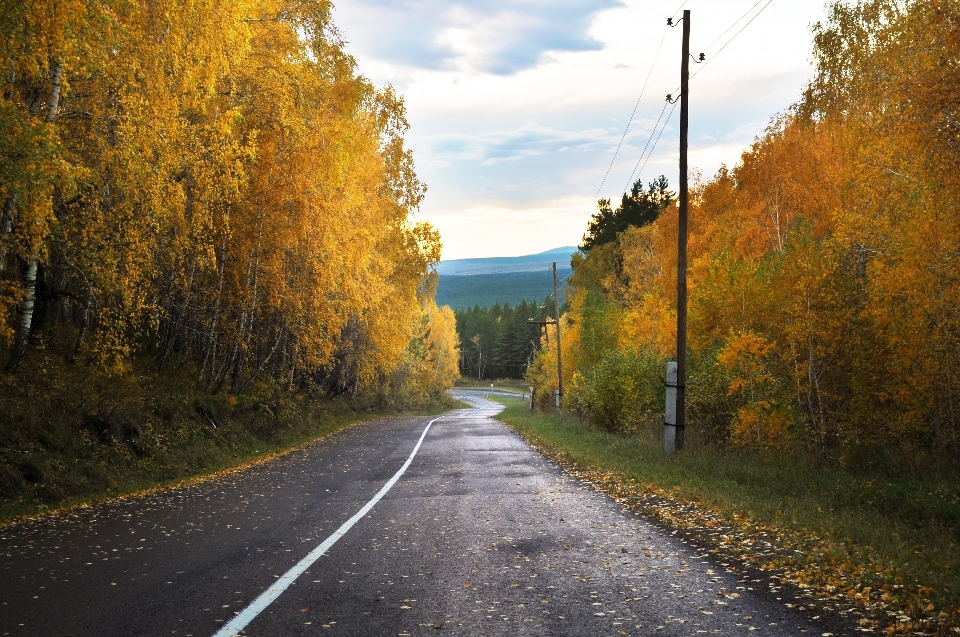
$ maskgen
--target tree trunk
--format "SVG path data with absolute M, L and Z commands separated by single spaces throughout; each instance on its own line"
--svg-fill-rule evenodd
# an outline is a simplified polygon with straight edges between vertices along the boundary
M 25 297 L 18 307 L 19 322 L 13 349 L 9 360 L 6 366 L 8 372 L 15 372 L 29 344 L 30 331 L 35 303 L 35 297 L 38 262 L 37 258 L 32 258 L 28 263 L 23 283 L 24 287 Z
M 262 216 L 259 224 L 256 250 L 252 260 L 252 289 L 249 312 L 244 312 L 235 352 L 236 356 L 235 360 L 231 361 L 232 366 L 231 377 L 230 394 L 234 393 L 238 383 L 240 375 L 246 362 L 246 356 L 250 349 L 250 345 L 254 330 L 254 319 L 256 315 L 256 307 L 259 277 L 259 253 L 261 245 L 263 222 Z M 250 277 L 248 273 L 247 289 L 250 289 Z M 245 323 L 249 323 L 245 335 L 244 328 Z
M 10 194 L 5 201 L 0 219 L 0 274 L 2 274 L 5 266 L 7 251 L 7 241 L 12 231 L 12 225 L 15 208 L 16 198 L 14 194 Z
M 32 255 L 28 260 L 23 282 L 25 297 L 18 308 L 19 319 L 18 328 L 12 353 L 6 367 L 9 372 L 15 371 L 19 365 L 29 343 L 31 326 L 35 304 L 36 282 L 38 263 L 38 248 L 34 247 Z M 51 124 L 55 121 L 58 112 L 61 89 L 61 81 L 62 67 L 58 60 L 51 60 L 51 90 L 47 104 L 46 121 Z
M 84 307 L 81 318 L 80 327 L 76 343 L 73 351 L 70 357 L 70 362 L 74 362 L 79 355 L 81 351 L 88 328 L 89 324 L 90 311 L 94 298 L 93 289 L 88 282 L 87 292 L 85 300 Z
M 208 343 L 203 360 L 199 368 L 196 386 L 199 390 L 202 384 L 208 360 L 210 359 L 211 377 L 215 366 L 217 342 L 217 332 L 224 279 L 225 263 L 227 257 L 226 244 L 224 240 L 224 246 L 221 250 L 219 262 L 218 283 L 217 293 L 211 323 Z
M 51 89 L 46 118 L 47 122 L 52 123 L 56 120 L 59 107 L 59 102 L 61 91 L 61 82 L 62 68 L 59 61 L 51 60 Z
M 291 355 L 291 366 L 289 374 L 287 387 L 288 391 L 292 390 L 294 388 L 297 363 L 298 346 L 297 346 L 296 337 L 292 337 L 293 343 Z
M 274 355 L 282 341 L 286 335 L 286 325 L 282 325 L 277 338 L 272 348 L 253 374 L 234 394 L 239 396 L 255 381 Z M 232 387 L 230 393 L 234 393 Z

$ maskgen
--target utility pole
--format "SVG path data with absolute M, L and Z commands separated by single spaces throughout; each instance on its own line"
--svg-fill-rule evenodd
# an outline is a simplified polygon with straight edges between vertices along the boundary
M 670 405 L 667 409 L 668 415 L 665 427 L 665 452 L 672 453 L 683 448 L 685 424 L 686 335 L 687 315 L 687 236 L 688 214 L 688 165 L 687 161 L 688 131 L 690 36 L 690 10 L 683 11 L 680 113 L 680 148 L 679 171 L 680 188 L 679 197 L 677 287 L 677 332 L 676 377 L 674 381 L 670 364 L 667 371 L 668 399 L 672 393 L 671 389 L 675 389 L 676 401 L 674 415 L 675 424 L 670 423 Z
M 687 238 L 688 212 L 688 156 L 689 91 L 690 32 L 691 22 L 691 10 L 685 10 L 683 16 L 681 80 L 680 137 L 680 183 L 678 237 L 678 298 L 677 331 L 677 421 L 675 446 L 677 450 L 683 449 L 685 424 L 686 337 L 687 317 Z
M 557 274 L 557 263 L 553 262 L 552 271 L 553 269 L 553 279 L 554 295 L 556 315 L 557 345 L 557 360 L 558 388 L 556 398 L 556 407 L 559 409 L 562 403 L 563 390 L 562 379 L 562 353 L 560 331 L 560 310 L 558 293 Z
M 556 319 L 552 320 L 537 321 L 533 319 L 528 319 L 528 323 L 542 325 L 546 331 L 547 341 L 549 346 L 549 332 L 545 325 L 555 324 L 557 333 L 556 341 L 557 355 L 557 367 L 558 383 L 555 398 L 557 409 L 561 407 L 563 391 L 562 384 L 562 358 L 560 332 L 560 308 L 559 304 L 556 262 L 553 262 L 552 270 L 553 274 L 554 292 Z M 541 313 L 545 307 L 541 307 Z

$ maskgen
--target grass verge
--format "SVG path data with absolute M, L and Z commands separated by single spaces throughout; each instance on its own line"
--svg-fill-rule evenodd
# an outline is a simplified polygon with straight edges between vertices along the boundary
M 475 378 L 461 377 L 455 382 L 455 387 L 459 388 L 477 390 L 487 390 L 512 393 L 523 396 L 529 393 L 529 385 L 523 379 L 498 379 L 479 381 Z
M 573 416 L 530 411 L 526 402 L 492 395 L 507 407 L 500 418 L 546 455 L 621 501 L 669 527 L 689 530 L 720 556 L 729 556 L 752 568 L 776 573 L 780 580 L 796 588 L 796 604 L 787 604 L 804 610 L 823 607 L 846 617 L 868 632 L 960 635 L 960 489 L 955 476 L 929 476 L 923 480 L 892 480 L 781 458 L 760 457 L 722 451 L 704 444 L 688 431 L 686 450 L 674 456 L 663 455 L 659 427 L 652 426 L 627 438 L 599 431 Z
M 428 415 L 464 406 L 447 394 L 413 403 L 334 399 L 261 386 L 242 396 L 212 395 L 197 389 L 190 369 L 160 372 L 148 360 L 124 376 L 103 376 L 81 366 L 64 366 L 55 354 L 32 356 L 17 376 L 0 375 L 0 524 L 70 506 L 89 504 L 206 476 L 269 458 L 356 423 L 385 415 Z

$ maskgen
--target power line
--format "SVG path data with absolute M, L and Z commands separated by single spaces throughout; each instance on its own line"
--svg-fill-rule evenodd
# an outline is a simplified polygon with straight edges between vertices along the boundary
M 659 133 L 654 141 L 653 146 L 647 155 L 642 167 L 640 167 L 641 173 L 647 162 L 652 155 L 666 127 L 669 122 L 676 107 L 676 102 L 674 102 L 670 112 L 660 128 Z M 648 138 L 647 144 L 644 148 L 645 152 L 653 138 L 654 132 L 655 134 L 666 107 L 666 101 L 664 105 L 658 118 L 657 122 L 651 131 L 650 139 Z M 566 280 L 564 280 L 558 292 L 562 292 L 569 287 Z M 631 175 L 630 180 L 632 181 L 634 175 L 637 171 L 636 165 Z M 643 152 L 637 163 L 638 166 L 644 158 Z M 566 252 L 565 251 L 559 256 L 564 256 Z M 626 192 L 625 188 L 624 192 Z
M 772 0 L 767 0 L 766 4 L 755 14 L 715 53 L 692 75 L 690 80 L 704 70 L 709 63 L 714 59 L 735 39 L 774 1 Z M 744 18 L 742 17 L 736 22 L 738 22 Z M 747 13 L 753 9 L 753 6 Z M 731 29 L 727 29 L 728 32 Z
M 640 175 L 653 153 L 676 107 L 676 102 L 674 102 L 670 112 L 660 128 L 658 135 L 645 159 L 642 152 L 629 178 L 628 182 L 623 191 L 625 193 L 629 190 L 633 182 L 634 173 Z M 666 106 L 667 102 L 665 100 L 661 114 L 661 118 Z M 651 132 L 651 140 L 656 129 Z M 639 166 L 641 161 L 643 161 L 643 165 Z M 647 141 L 649 146 L 650 140 Z M 645 146 L 644 152 L 647 150 Z
M 651 134 L 631 174 L 629 182 L 622 192 L 627 192 L 632 184 L 633 177 L 638 171 L 642 173 L 675 109 L 675 105 L 664 122 L 650 151 L 646 153 L 647 148 L 657 128 L 656 123 L 651 131 Z M 736 39 L 774 0 L 767 0 L 765 4 L 728 40 L 694 73 L 690 76 L 691 80 L 702 71 Z M 597 200 L 621 147 L 640 102 L 640 98 L 638 98 L 626 128 L 615 153 L 608 167 L 594 200 Z M 757 0 L 742 16 L 735 21 L 709 44 L 705 49 L 709 49 L 747 17 L 764 0 Z M 659 56 L 666 35 L 665 31 L 641 93 L 641 98 L 645 90 L 654 66 Z M 671 17 L 671 22 L 689 1 L 684 0 Z M 659 123 L 665 109 L 665 103 L 657 122 Z M 672 93 L 676 93 L 681 87 L 677 87 Z M 561 289 L 567 288 L 566 281 Z M 565 256 L 566 251 L 559 256 Z
M 659 57 L 666 35 L 668 31 L 665 29 L 657 50 L 638 98 L 636 102 L 624 132 L 612 159 L 606 171 L 603 179 L 593 200 L 597 200 L 604 184 L 614 163 L 637 110 L 650 78 L 654 67 Z M 673 14 L 671 20 L 681 11 L 688 1 L 684 0 Z M 660 118 L 654 126 L 655 130 Z M 762 1 L 758 0 L 758 4 Z M 649 137 L 647 143 L 649 145 Z
M 731 43 L 774 1 L 772 0 L 767 0 L 765 4 L 715 53 L 710 56 L 698 69 L 695 73 L 691 74 L 689 79 L 691 80 L 708 66 Z M 705 48 L 712 46 L 728 32 L 744 19 L 763 0 L 759 0 L 719 36 Z M 679 91 L 681 87 L 676 87 L 672 93 Z
M 613 156 L 606 170 L 603 178 L 593 199 L 596 202 L 613 166 L 634 118 L 651 76 L 655 65 L 659 57 L 667 32 L 666 28 L 662 37 L 638 98 L 633 109 L 630 117 Z M 672 17 L 675 17 L 683 8 L 687 4 L 688 0 L 684 0 L 678 8 L 677 8 Z M 565 250 L 560 256 L 565 256 L 566 252 Z M 654 132 L 658 123 L 654 125 Z M 649 145 L 650 139 L 648 138 L 647 145 Z
M 676 16 L 683 8 L 687 3 L 688 0 L 684 0 L 680 6 L 673 14 L 671 17 L 671 20 L 676 17 Z
M 703 50 L 707 50 L 711 47 L 725 35 L 731 30 L 762 2 L 764 0 L 757 0 L 757 2 L 744 13 L 738 20 L 733 23 L 723 32 L 709 44 Z
M 621 148 L 640 103 L 662 48 L 667 32 L 665 29 L 653 61 L 651 65 L 639 96 L 636 102 L 623 134 L 609 165 L 608 166 L 602 181 L 593 199 L 596 201 L 602 189 Z
M 662 134 L 667 122 L 666 121 L 657 136 L 657 140 L 644 160 L 644 156 L 656 130 L 667 104 L 665 103 L 656 123 L 651 131 L 651 135 L 646 144 L 637 162 L 625 188 L 623 190 L 624 193 L 628 191 L 632 185 L 634 175 L 638 173 L 637 168 L 641 174 L 645 167 Z M 737 37 L 774 1 L 772 0 L 767 0 L 766 4 L 758 11 L 713 55 L 691 76 L 690 80 L 697 75 Z M 705 49 L 709 49 L 747 17 L 758 6 L 765 0 L 757 0 L 742 16 L 735 21 L 709 44 Z M 673 16 L 674 18 L 686 4 L 687 0 L 684 1 L 674 13 Z M 671 118 L 675 108 L 675 104 L 668 117 L 667 121 Z M 613 163 L 612 161 L 607 170 L 608 175 Z M 594 198 L 595 200 L 599 195 L 599 188 L 597 194 Z M 675 93 L 679 90 L 679 87 L 672 92 Z M 663 43 L 663 38 L 661 41 L 661 48 Z M 658 48 L 658 56 L 661 49 Z M 635 113 L 637 107 L 635 105 L 634 110 Z M 605 175 L 604 182 L 605 182 L 607 175 Z M 602 190 L 603 182 L 600 186 Z M 640 166 L 642 160 L 643 166 Z M 647 87 L 645 82 L 644 88 Z M 633 114 L 630 119 L 632 121 Z M 624 137 L 627 132 L 625 130 Z M 614 160 L 617 155 L 615 153 Z M 666 33 L 663 34 L 665 38 Z M 639 105 L 639 98 L 637 103 Z M 620 140 L 622 144 L 623 139 Z M 618 152 L 620 147 L 618 146 Z M 651 70 L 652 73 L 652 65 Z M 649 81 L 649 73 L 648 78 Z
M 665 101 L 655 124 L 651 129 L 650 134 L 638 160 L 637 165 L 639 164 L 650 145 L 651 141 L 659 126 L 667 105 Z M 631 181 L 636 170 L 636 164 L 630 176 Z

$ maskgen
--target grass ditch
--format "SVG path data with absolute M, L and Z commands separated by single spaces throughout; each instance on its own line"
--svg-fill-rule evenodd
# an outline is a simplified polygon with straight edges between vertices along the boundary
M 931 475 L 921 479 L 894 479 L 831 467 L 816 466 L 796 458 L 772 458 L 719 450 L 697 439 L 695 429 L 687 430 L 687 446 L 680 455 L 663 455 L 660 428 L 655 422 L 627 437 L 602 432 L 571 415 L 530 411 L 527 402 L 493 395 L 489 397 L 507 406 L 500 418 L 545 454 L 622 502 L 672 528 L 691 529 L 720 556 L 730 556 L 751 567 L 774 573 L 798 592 L 795 608 L 824 608 L 852 620 L 862 630 L 892 634 L 960 634 L 960 486 L 955 475 Z
M 448 395 L 436 396 L 429 402 L 327 399 L 305 392 L 289 392 L 264 384 L 241 396 L 212 395 L 196 389 L 192 369 L 158 372 L 151 360 L 135 361 L 133 372 L 120 376 L 100 375 L 82 366 L 65 365 L 58 355 L 40 352 L 30 357 L 16 376 L 0 375 L 0 524 L 70 506 L 89 504 L 206 476 L 280 454 L 351 425 L 385 415 L 428 415 L 463 406 Z

